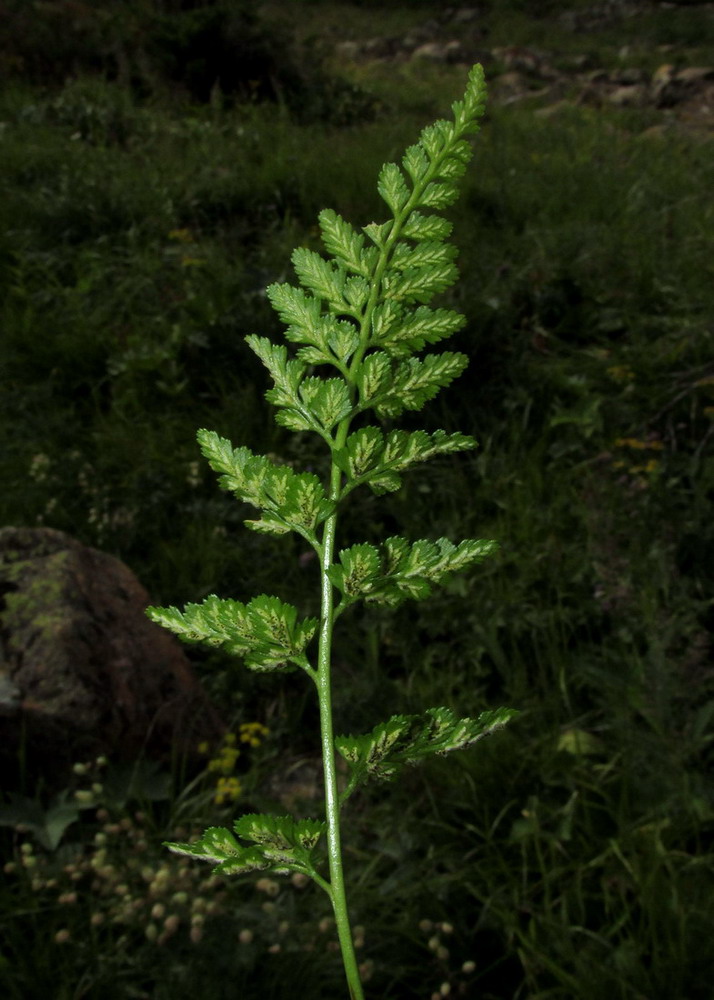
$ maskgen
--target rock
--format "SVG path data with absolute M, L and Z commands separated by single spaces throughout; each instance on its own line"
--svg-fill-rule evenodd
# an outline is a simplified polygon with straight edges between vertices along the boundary
M 347 40 L 339 43 L 335 46 L 335 51 L 338 57 L 350 60 L 354 60 L 362 53 L 359 44 L 355 41 Z
M 596 65 L 595 59 L 592 54 L 586 53 L 580 53 L 562 56 L 559 61 L 561 66 L 566 70 L 581 73 L 594 69 Z
M 558 74 L 549 63 L 547 54 L 535 49 L 518 46 L 510 47 L 497 47 L 492 50 L 494 57 L 502 63 L 506 71 L 515 71 L 524 73 L 541 79 L 548 80 L 556 78 Z
M 611 78 L 613 82 L 623 86 L 633 85 L 647 82 L 648 78 L 646 71 L 637 67 L 625 67 L 615 72 Z
M 577 106 L 571 101 L 566 99 L 561 99 L 552 104 L 547 105 L 543 107 L 535 109 L 533 113 L 535 117 L 543 119 L 548 119 L 556 116 L 562 112 L 570 110 Z
M 676 70 L 673 64 L 662 64 L 656 69 L 652 75 L 651 81 L 653 85 L 662 82 L 669 82 L 676 74 Z
M 625 86 L 618 87 L 608 95 L 609 102 L 620 107 L 644 107 L 648 99 L 648 88 L 642 84 L 634 84 Z
M 637 137 L 639 139 L 659 141 L 663 141 L 667 138 L 668 130 L 668 126 L 664 124 L 656 124 L 642 131 Z
M 618 22 L 625 18 L 632 17 L 642 13 L 647 6 L 639 0 L 632 2 L 625 0 L 602 0 L 604 1 L 582 9 L 566 11 L 559 16 L 559 20 L 565 28 L 574 32 L 588 32 L 601 29 Z
M 440 27 L 437 21 L 432 19 L 413 26 L 403 35 L 398 40 L 401 48 L 405 51 L 411 52 L 421 45 L 438 40 L 440 33 Z
M 30 775 L 50 781 L 76 762 L 101 753 L 116 761 L 133 760 L 143 753 L 154 758 L 169 758 L 172 751 L 192 752 L 199 741 L 217 739 L 225 727 L 195 677 L 182 649 L 171 635 L 148 620 L 144 613 L 149 597 L 132 572 L 115 557 L 85 546 L 62 532 L 44 528 L 5 528 L 0 531 L 0 760 L 15 767 L 22 752 Z
M 676 72 L 674 79 L 682 84 L 695 86 L 714 79 L 714 67 L 687 67 Z
M 458 24 L 466 24 L 476 20 L 483 16 L 483 11 L 478 8 L 469 7 L 456 9 L 451 15 L 451 22 Z
M 509 72 L 500 74 L 491 81 L 491 90 L 494 98 L 502 100 L 507 100 L 515 96 L 526 95 L 529 91 L 529 84 L 527 78 L 522 74 L 516 71 Z
M 587 73 L 585 79 L 587 84 L 593 85 L 610 82 L 610 77 L 607 71 L 602 68 L 597 68 Z
M 434 62 L 455 63 L 466 60 L 465 54 L 460 42 L 456 40 L 452 40 L 447 42 L 431 42 L 421 45 L 413 51 L 412 58 L 430 60 Z
M 548 86 L 540 88 L 530 79 L 518 72 L 514 71 L 499 75 L 492 80 L 490 86 L 490 92 L 494 105 L 509 105 L 524 99 L 545 99 L 558 100 L 563 96 L 558 86 Z
M 673 83 L 676 72 L 674 66 L 670 64 L 663 64 L 656 69 L 652 76 L 650 86 L 650 97 L 657 108 L 669 107 L 678 102 L 679 98 L 677 92 L 678 88 Z
M 681 103 L 694 95 L 705 86 L 709 81 L 714 80 L 714 67 L 689 67 L 678 71 L 672 64 L 666 64 L 659 67 L 652 76 L 650 88 L 652 100 L 658 108 L 669 108 Z
M 398 44 L 397 40 L 385 37 L 378 36 L 364 42 L 361 46 L 361 54 L 367 58 L 372 59 L 379 59 L 390 58 L 394 56 L 398 50 Z

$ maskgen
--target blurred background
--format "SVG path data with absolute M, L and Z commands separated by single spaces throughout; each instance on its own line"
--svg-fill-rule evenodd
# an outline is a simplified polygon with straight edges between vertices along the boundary
M 713 719 L 714 429 L 714 3 L 495 1 L 467 4 L 309 0 L 260 4 L 230 0 L 0 0 L 0 510 L 0 731 L 4 764 L 0 808 L 0 982 L 8 999 L 264 998 L 344 996 L 343 976 L 326 898 L 296 878 L 222 881 L 160 846 L 251 810 L 314 815 L 321 810 L 316 704 L 302 674 L 254 675 L 222 653 L 137 639 L 142 606 L 274 593 L 315 614 L 317 570 L 300 539 L 262 537 L 242 527 L 251 511 L 220 491 L 194 440 L 199 426 L 317 473 L 326 467 L 320 442 L 279 429 L 262 395 L 269 384 L 244 335 L 282 336 L 264 287 L 291 278 L 293 247 L 320 248 L 316 214 L 330 206 L 358 226 L 387 217 L 376 191 L 376 175 L 462 94 L 470 65 L 482 62 L 489 85 L 489 106 L 453 219 L 461 280 L 441 301 L 468 318 L 448 347 L 472 358 L 466 374 L 401 426 L 472 433 L 480 449 L 415 468 L 397 495 L 356 494 L 342 521 L 342 545 L 389 536 L 499 539 L 500 556 L 443 586 L 432 599 L 388 613 L 360 608 L 341 618 L 335 641 L 336 729 L 360 733 L 393 713 L 444 704 L 466 716 L 503 703 L 523 710 L 517 722 L 471 751 L 409 772 L 398 784 L 369 787 L 349 802 L 344 833 L 352 918 L 368 997 L 476 996 L 482 1000 L 710 1000 L 714 975 Z M 158 726 L 167 691 L 201 706 Z

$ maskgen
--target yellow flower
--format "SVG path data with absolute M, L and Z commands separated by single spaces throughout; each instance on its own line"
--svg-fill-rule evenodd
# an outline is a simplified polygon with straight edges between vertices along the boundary
M 622 382 L 627 382 L 632 381 L 635 377 L 634 373 L 630 367 L 625 365 L 610 366 L 606 371 L 609 376 L 615 381 Z
M 660 441 L 655 439 L 644 441 L 634 438 L 617 438 L 614 443 L 616 447 L 621 447 L 637 450 L 664 451 L 664 444 Z
M 620 447 L 625 447 L 637 450 L 647 449 L 649 447 L 648 443 L 634 438 L 618 438 L 615 442 L 615 446 Z
M 234 769 L 237 759 L 240 755 L 240 751 L 230 747 L 223 747 L 216 757 L 209 761 L 208 768 L 209 771 L 220 771 L 226 774 L 230 774 Z
M 217 805 L 221 805 L 226 801 L 234 801 L 241 795 L 241 785 L 239 780 L 234 777 L 222 777 L 218 779 L 214 796 L 214 801 Z
M 263 737 L 267 736 L 269 732 L 269 728 L 258 722 L 244 723 L 240 725 L 240 741 L 254 747 L 260 746 Z

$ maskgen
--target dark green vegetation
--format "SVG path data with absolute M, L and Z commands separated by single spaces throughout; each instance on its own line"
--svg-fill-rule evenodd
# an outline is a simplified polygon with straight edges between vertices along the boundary
M 473 358 L 467 373 L 417 420 L 478 437 L 480 451 L 423 467 L 392 498 L 363 495 L 353 511 L 355 537 L 497 537 L 503 555 L 423 604 L 344 617 L 337 632 L 337 728 L 365 731 L 386 714 L 442 703 L 467 716 L 501 702 L 523 709 L 520 720 L 479 752 L 429 766 L 355 799 L 348 849 L 355 922 L 367 927 L 359 957 L 372 967 L 367 996 L 424 998 L 448 981 L 453 994 L 497 1000 L 709 1000 L 714 972 L 714 797 L 712 793 L 714 494 L 713 142 L 698 130 L 655 130 L 652 111 L 572 107 L 546 118 L 519 104 L 490 108 L 454 222 L 462 279 L 446 300 L 469 318 L 452 345 Z M 277 587 L 307 615 L 315 568 L 297 542 L 259 537 L 241 527 L 249 513 L 221 492 L 199 458 L 194 429 L 206 425 L 242 444 L 317 468 L 322 452 L 276 426 L 263 399 L 264 373 L 242 336 L 279 332 L 263 288 L 289 276 L 294 246 L 318 247 L 315 216 L 328 205 L 358 225 L 385 217 L 373 185 L 378 170 L 461 91 L 467 68 L 356 64 L 341 83 L 327 60 L 318 71 L 310 36 L 334 23 L 378 33 L 376 7 L 299 4 L 300 48 L 279 36 L 273 84 L 194 88 L 184 48 L 155 27 L 142 65 L 85 64 L 75 51 L 53 62 L 39 36 L 21 74 L 0 94 L 0 285 L 3 300 L 0 450 L 5 524 L 48 524 L 121 556 L 159 602 L 182 604 L 213 592 L 243 600 Z M 198 653 L 197 668 L 229 719 L 267 722 L 271 736 L 247 761 L 237 804 L 214 803 L 208 785 L 140 796 L 146 817 L 113 829 L 139 807 L 115 776 L 109 816 L 70 826 L 42 877 L 22 865 L 0 888 L 3 996 L 72 998 L 282 997 L 286 977 L 312 999 L 339 997 L 342 972 L 323 942 L 331 937 L 316 889 L 238 885 L 212 915 L 206 908 L 218 890 L 194 884 L 157 847 L 167 833 L 292 798 L 307 816 L 312 808 L 305 781 L 277 789 L 268 780 L 316 757 L 316 718 L 304 678 L 266 679 Z M 490 42 L 588 48 L 609 66 L 625 43 L 651 71 L 658 44 L 699 45 L 678 55 L 684 64 L 714 64 L 707 12 L 659 11 L 578 40 L 547 19 L 531 21 L 514 1 L 492 24 Z M 201 893 L 202 940 L 189 938 L 190 904 L 171 893 Z M 390 8 L 385 34 L 414 22 L 415 14 Z M 163 920 L 178 915 L 182 928 L 161 945 Z M 5 857 L 29 836 L 5 831 Z M 77 872 L 78 901 L 60 903 Z M 98 889 L 77 859 L 104 873 Z M 138 31 L 151 4 L 132 5 Z

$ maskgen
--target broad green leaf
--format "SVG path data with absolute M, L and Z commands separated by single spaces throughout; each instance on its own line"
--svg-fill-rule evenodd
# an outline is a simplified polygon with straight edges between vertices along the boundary
M 79 819 L 81 808 L 96 808 L 98 803 L 93 800 L 85 804 L 70 798 L 70 793 L 65 789 L 54 797 L 47 808 L 43 808 L 42 804 L 35 798 L 24 797 L 12 792 L 7 793 L 7 802 L 0 803 L 0 826 L 17 828 L 24 827 L 26 832 L 30 832 L 41 846 L 51 852 L 56 850 L 69 826 Z
M 405 765 L 413 765 L 434 754 L 442 755 L 459 749 L 465 749 L 504 726 L 519 713 L 510 708 L 500 708 L 483 712 L 475 719 L 457 717 L 449 708 L 428 709 L 423 715 L 398 715 L 377 726 L 369 733 L 362 736 L 342 736 L 335 739 L 336 748 L 350 766 L 354 780 L 353 785 L 371 776 L 381 779 L 394 778 Z

